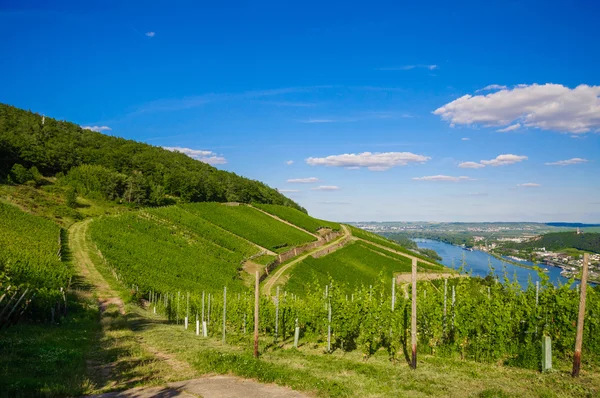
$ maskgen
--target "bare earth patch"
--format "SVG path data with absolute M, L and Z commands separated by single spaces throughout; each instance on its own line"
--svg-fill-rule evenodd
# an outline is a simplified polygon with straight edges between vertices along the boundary
M 93 396 L 97 398 L 128 397 L 142 398 L 159 397 L 191 397 L 218 398 L 235 398 L 239 397 L 250 398 L 300 398 L 309 396 L 290 389 L 272 384 L 264 384 L 251 380 L 230 376 L 209 376 L 201 378 L 171 383 L 164 387 L 158 387 L 136 388 L 124 391 Z

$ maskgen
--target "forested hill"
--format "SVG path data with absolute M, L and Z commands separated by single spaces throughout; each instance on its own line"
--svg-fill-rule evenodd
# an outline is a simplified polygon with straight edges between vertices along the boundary
M 0 182 L 24 183 L 38 171 L 45 176 L 64 175 L 66 180 L 82 195 L 91 194 L 110 200 L 118 199 L 142 205 L 162 205 L 168 203 L 170 197 L 177 197 L 186 202 L 252 202 L 285 205 L 306 211 L 297 204 L 277 191 L 260 182 L 241 177 L 233 173 L 220 170 L 180 153 L 138 142 L 110 136 L 84 129 L 75 124 L 46 117 L 43 123 L 41 115 L 0 103 Z
M 526 242 L 507 244 L 506 247 L 513 247 L 523 249 L 531 249 L 544 247 L 546 250 L 553 251 L 562 249 L 573 248 L 580 250 L 598 253 L 600 253 L 600 233 L 586 233 L 578 234 L 574 231 L 568 231 L 570 232 L 551 233 L 545 234 L 540 237 Z

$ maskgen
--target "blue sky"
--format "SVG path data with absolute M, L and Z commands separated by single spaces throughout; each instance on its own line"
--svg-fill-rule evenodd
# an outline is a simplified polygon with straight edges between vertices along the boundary
M 600 222 L 600 50 L 599 4 L 591 1 L 551 2 L 504 1 L 495 6 L 480 2 L 351 3 L 345 2 L 205 2 L 113 1 L 40 2 L 4 0 L 0 6 L 0 101 L 126 138 L 181 150 L 223 169 L 263 181 L 287 194 L 319 218 L 344 221 L 385 220 L 469 221 L 565 221 Z

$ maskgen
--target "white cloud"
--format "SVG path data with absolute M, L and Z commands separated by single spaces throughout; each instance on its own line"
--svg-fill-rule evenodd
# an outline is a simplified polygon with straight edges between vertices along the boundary
M 488 160 L 481 160 L 481 164 L 485 165 L 494 166 L 494 167 L 508 165 L 517 163 L 528 159 L 528 157 L 524 156 L 509 154 L 503 154 L 498 156 L 494 159 Z
M 461 176 L 457 177 L 444 175 L 433 175 L 435 176 L 414 177 L 413 180 L 422 181 L 446 182 L 448 182 L 471 181 L 476 180 L 466 176 Z
M 111 131 L 112 130 L 110 127 L 106 126 L 81 126 L 82 130 L 83 129 L 91 130 L 97 132 L 107 131 Z
M 519 85 L 511 89 L 507 89 L 485 95 L 465 95 L 437 109 L 433 113 L 440 116 L 453 125 L 477 125 L 500 127 L 514 125 L 517 121 L 523 126 L 566 133 L 568 132 L 578 134 L 592 131 L 596 132 L 600 131 L 600 86 L 580 85 L 572 89 L 559 84 L 548 84 L 541 85 L 537 84 L 527 85 Z
M 226 164 L 227 162 L 225 158 L 221 156 L 217 156 L 217 154 L 211 151 L 205 150 L 198 150 L 189 148 L 181 147 L 163 147 L 164 149 L 175 152 L 179 152 L 184 154 L 190 157 L 208 164 L 215 165 L 222 164 Z
M 463 141 L 470 141 L 470 138 L 464 137 L 460 139 Z
M 308 177 L 310 178 L 306 178 L 288 179 L 287 182 L 290 183 L 312 183 L 320 181 L 318 178 L 314 177 Z
M 531 182 L 529 183 L 517 184 L 517 187 L 539 187 L 542 185 L 537 183 L 531 183 Z
M 341 188 L 337 186 L 329 186 L 321 185 L 321 186 L 313 188 L 311 188 L 311 190 L 318 191 L 333 191 L 338 190 Z
M 476 92 L 489 91 L 502 90 L 507 89 L 507 86 L 495 84 L 491 84 L 481 89 L 476 90 Z
M 293 160 L 290 160 L 283 162 L 287 165 L 291 165 L 295 162 Z
M 458 167 L 463 168 L 469 168 L 473 169 L 484 168 L 485 166 L 485 165 L 478 163 L 468 161 L 470 162 L 463 162 L 458 165 Z
M 520 128 L 521 126 L 520 122 L 515 124 L 511 125 L 505 128 L 496 130 L 498 132 L 508 132 L 516 130 Z
M 390 67 L 378 68 L 378 70 L 387 71 L 393 71 L 410 70 L 420 68 L 431 70 L 433 70 L 438 69 L 438 65 L 432 64 L 416 64 L 414 65 L 407 65 L 396 67 Z
M 301 121 L 303 123 L 331 123 L 336 122 L 332 119 L 310 119 Z
M 145 34 L 146 36 L 151 38 L 154 37 L 156 33 L 152 31 L 147 32 Z
M 410 163 L 421 163 L 430 159 L 430 157 L 415 154 L 408 152 L 396 152 L 378 153 L 364 152 L 357 154 L 349 154 L 333 155 L 321 158 L 317 158 L 311 157 L 306 159 L 306 163 L 312 166 L 324 166 L 337 167 L 354 168 L 365 167 L 372 171 L 383 171 L 395 166 L 404 166 Z
M 547 165 L 552 165 L 565 166 L 577 164 L 584 163 L 588 162 L 588 160 L 583 158 L 571 158 L 573 159 L 563 160 L 554 162 L 544 163 Z
M 281 193 L 295 193 L 300 192 L 300 190 L 292 189 L 279 189 L 278 191 Z

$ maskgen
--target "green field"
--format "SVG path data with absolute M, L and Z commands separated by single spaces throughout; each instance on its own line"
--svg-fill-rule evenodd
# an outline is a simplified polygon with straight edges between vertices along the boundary
M 187 211 L 183 207 L 177 206 L 170 206 L 161 208 L 147 209 L 146 212 L 151 215 L 159 218 L 161 223 L 171 224 L 176 229 L 182 232 L 187 231 L 191 233 L 201 241 L 208 241 L 229 250 L 240 254 L 245 257 L 249 257 L 259 253 L 260 249 L 246 240 L 232 233 L 209 222 L 203 218 L 197 215 Z
M 316 240 L 314 237 L 293 227 L 280 222 L 269 216 L 257 210 L 250 207 L 241 205 L 237 206 L 228 206 L 216 203 L 199 203 L 183 205 L 181 207 L 189 212 L 202 217 L 210 222 L 223 228 L 260 246 L 276 252 L 283 252 L 295 246 Z
M 380 235 L 370 232 L 364 230 L 353 226 L 349 226 L 351 231 L 353 235 L 361 239 L 384 246 L 399 252 L 405 253 L 423 260 L 435 263 L 436 261 L 422 255 L 409 250 L 404 247 L 399 245 L 395 242 L 388 239 Z
M 314 233 L 315 232 L 322 228 L 328 228 L 335 231 L 339 231 L 341 227 L 338 223 L 330 222 L 314 218 L 296 209 L 289 207 L 277 205 L 261 204 L 253 204 L 253 206 L 265 211 L 301 228 Z
M 29 288 L 31 293 L 35 291 L 36 297 L 31 303 L 36 312 L 49 308 L 61 298 L 60 288 L 66 288 L 73 274 L 72 267 L 61 260 L 61 254 L 62 244 L 60 227 L 52 222 L 26 213 L 11 205 L 0 203 L 0 267 L 0 297 L 9 285 L 20 290 Z M 48 316 L 50 311 L 35 315 Z
M 381 254 L 375 247 L 363 242 L 354 242 L 326 256 L 317 259 L 310 257 L 295 265 L 285 289 L 298 294 L 303 294 L 307 292 L 308 285 L 316 281 L 322 286 L 328 284 L 330 278 L 340 284 L 346 284 L 347 291 L 363 285 L 376 284 L 382 277 L 391 280 L 394 273 L 403 272 L 411 272 L 411 260 L 405 257 L 393 257 Z
M 141 290 L 170 291 L 194 291 L 226 285 L 234 289 L 243 287 L 238 271 L 250 248 L 243 240 L 239 252 L 233 251 L 240 238 L 228 235 L 216 227 L 212 227 L 216 241 L 209 240 L 213 235 L 200 235 L 198 229 L 205 234 L 210 224 L 203 224 L 201 219 L 197 231 L 179 221 L 184 219 L 191 223 L 184 211 L 179 209 L 181 218 L 175 221 L 153 218 L 142 212 L 128 213 L 115 217 L 105 217 L 93 221 L 90 228 L 93 240 L 109 264 L 114 267 L 126 285 L 137 284 Z M 150 212 L 159 215 L 166 213 L 177 214 L 178 210 L 166 210 L 158 209 Z M 230 246 L 222 247 L 217 242 Z

